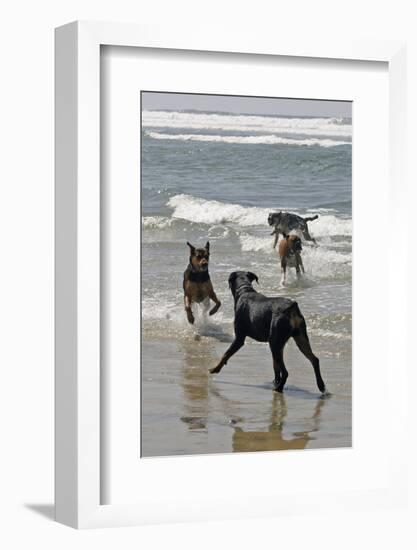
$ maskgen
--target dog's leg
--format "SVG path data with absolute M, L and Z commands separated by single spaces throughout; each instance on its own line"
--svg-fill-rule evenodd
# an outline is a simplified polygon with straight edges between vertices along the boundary
M 309 340 L 305 321 L 303 321 L 298 328 L 294 331 L 293 337 L 299 349 L 311 363 L 313 367 L 315 374 L 317 385 L 319 389 L 323 394 L 326 393 L 326 390 L 324 382 L 321 376 L 319 359 L 315 356 L 311 348 Z
M 281 285 L 285 285 L 286 281 L 286 269 L 287 265 L 285 260 L 284 257 L 281 261 L 281 279 L 280 283 Z
M 245 337 L 237 337 L 237 335 L 231 345 L 224 354 L 217 366 L 208 370 L 212 374 L 219 373 L 223 367 L 232 356 L 244 345 L 245 341 Z
M 273 358 L 273 366 L 275 378 L 274 379 L 274 390 L 281 393 L 288 377 L 288 373 L 283 358 L 283 353 L 285 345 L 291 335 L 291 328 L 287 317 L 282 316 L 272 320 L 269 342 L 269 344 Z
M 301 268 L 302 273 L 305 274 L 305 271 L 301 255 L 298 255 L 299 263 L 299 264 Z
M 273 380 L 274 390 L 276 390 L 279 386 L 281 379 L 281 374 L 280 367 L 278 361 L 276 361 L 273 354 L 272 355 L 273 359 L 274 380 L 274 382 Z M 272 349 L 271 348 L 271 353 L 272 353 Z
M 300 265 L 300 261 L 301 259 L 299 254 L 296 254 L 295 257 L 295 261 L 296 273 L 298 280 L 301 276 Z
M 220 300 L 218 299 L 214 291 L 215 290 L 212 290 L 209 295 L 209 298 L 215 302 L 215 306 L 209 311 L 209 315 L 211 316 L 215 314 L 218 310 L 220 308 L 221 304 Z
M 306 230 L 302 230 L 302 233 L 305 240 L 313 242 L 316 246 L 317 244 L 317 243 L 315 239 L 310 235 L 308 229 L 304 229 Z
M 195 319 L 194 318 L 191 307 L 191 302 L 188 296 L 186 294 L 184 297 L 184 304 L 187 317 L 188 320 L 190 324 L 193 324 Z
M 283 348 L 275 349 L 270 343 L 270 346 L 273 357 L 274 381 L 274 391 L 282 393 L 285 384 L 288 377 L 288 372 L 285 366 L 283 359 Z
M 273 247 L 275 250 L 278 241 L 279 235 L 279 231 L 276 229 L 270 234 L 273 235 L 275 234 L 275 237 Z

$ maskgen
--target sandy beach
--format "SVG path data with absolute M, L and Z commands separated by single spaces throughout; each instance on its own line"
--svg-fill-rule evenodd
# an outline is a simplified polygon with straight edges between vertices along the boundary
M 351 394 L 349 353 L 342 357 L 321 357 L 322 374 L 332 395 L 323 399 L 317 390 L 311 366 L 299 352 L 292 341 L 287 345 L 285 360 L 290 375 L 283 395 L 272 391 L 273 376 L 270 352 L 267 344 L 248 343 L 226 366 L 221 373 L 215 376 L 208 374 L 208 368 L 214 365 L 229 344 L 210 337 L 196 338 L 197 332 L 190 330 L 190 336 L 179 342 L 172 340 L 146 340 L 143 344 L 142 406 L 144 411 L 142 434 L 143 456 L 161 456 L 237 452 L 349 447 L 351 443 Z M 321 350 L 316 346 L 319 356 Z

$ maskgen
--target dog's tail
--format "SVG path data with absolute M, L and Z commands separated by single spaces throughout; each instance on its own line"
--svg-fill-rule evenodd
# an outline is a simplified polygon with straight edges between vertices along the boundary
M 318 215 L 314 215 L 316 216 L 308 217 L 303 218 L 305 222 L 308 222 L 316 220 L 319 216 Z

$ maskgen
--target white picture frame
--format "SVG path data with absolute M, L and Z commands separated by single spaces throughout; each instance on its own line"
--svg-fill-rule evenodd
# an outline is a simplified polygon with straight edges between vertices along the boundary
M 389 71 L 390 185 L 394 192 L 393 217 L 399 216 L 405 185 L 403 169 L 405 145 L 405 46 L 402 42 L 375 41 L 326 43 L 326 41 L 297 40 L 291 43 L 260 34 L 249 37 L 240 31 L 212 33 L 211 29 L 195 28 L 188 34 L 181 34 L 168 28 L 106 23 L 75 22 L 56 29 L 56 356 L 56 520 L 76 528 L 128 525 L 159 521 L 151 505 L 147 511 L 133 504 L 102 505 L 100 495 L 101 430 L 100 383 L 100 46 L 105 45 L 196 51 L 242 53 L 341 60 L 378 61 L 387 62 Z M 384 492 L 369 491 L 350 499 L 350 505 L 398 502 L 405 498 L 406 481 L 401 465 L 404 449 L 399 439 L 395 465 L 391 463 L 391 474 Z M 405 395 L 406 371 L 406 345 L 398 345 L 396 371 L 396 394 Z M 297 496 L 287 501 L 283 510 L 308 511 L 315 495 L 301 499 Z M 186 519 L 175 505 L 175 494 L 172 501 L 167 500 L 164 518 L 173 521 Z M 227 507 L 234 509 L 224 517 L 245 516 L 245 511 L 231 494 Z M 212 503 L 193 515 L 192 519 L 212 518 Z M 348 498 L 329 497 L 329 506 L 348 507 Z M 406 412 L 404 405 L 395 412 L 398 422 L 404 421 Z M 397 253 L 405 258 L 406 247 Z M 269 507 L 266 501 L 258 515 Z M 274 508 L 272 513 L 279 513 L 281 508 Z M 405 293 L 405 282 L 401 291 Z

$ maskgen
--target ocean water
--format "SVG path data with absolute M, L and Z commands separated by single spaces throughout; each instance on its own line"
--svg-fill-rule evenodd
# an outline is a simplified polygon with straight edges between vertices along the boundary
M 262 116 L 194 112 L 142 111 L 142 167 L 141 180 L 142 202 L 142 456 L 294 448 L 282 446 L 282 441 L 293 440 L 280 434 L 280 443 L 273 444 L 276 433 L 271 411 L 280 411 L 277 425 L 283 427 L 283 410 L 287 419 L 293 414 L 294 433 L 309 433 L 304 448 L 330 446 L 349 446 L 351 439 L 351 272 L 352 250 L 351 153 L 351 119 Z M 310 366 L 291 343 L 285 358 L 289 372 L 288 389 L 278 406 L 271 390 L 273 374 L 268 346 L 251 341 L 234 356 L 218 376 L 208 378 L 207 371 L 220 357 L 233 337 L 233 301 L 226 281 L 231 271 L 243 269 L 255 272 L 259 278 L 258 291 L 271 296 L 285 296 L 296 300 L 306 319 L 313 350 L 321 359 L 323 376 L 333 396 L 318 412 L 305 410 L 318 396 Z M 304 243 L 302 255 L 306 273 L 299 281 L 291 269 L 286 287 L 280 285 L 280 267 L 267 219 L 269 212 L 282 210 L 305 215 L 319 214 L 319 218 L 308 225 L 319 246 Z M 214 288 L 222 303 L 219 313 L 207 319 L 201 308 L 196 305 L 196 325 L 190 326 L 186 320 L 183 307 L 182 278 L 189 256 L 186 240 L 199 247 L 211 241 L 210 274 Z M 323 429 L 313 428 L 314 438 L 304 424 L 327 411 L 328 418 L 322 421 Z M 267 444 L 262 443 L 260 433 L 267 433 Z M 232 444 L 237 440 L 246 442 L 243 448 Z M 167 434 L 176 433 L 175 443 Z M 254 400 L 257 392 L 263 396 Z

